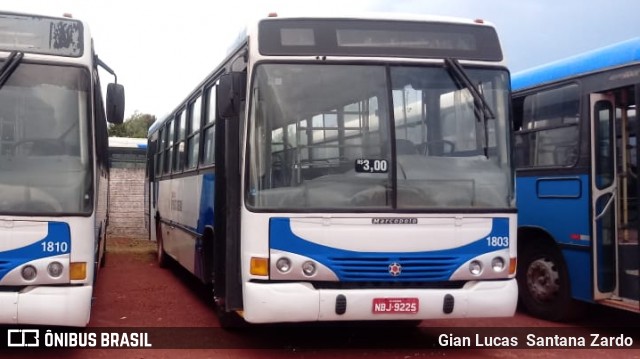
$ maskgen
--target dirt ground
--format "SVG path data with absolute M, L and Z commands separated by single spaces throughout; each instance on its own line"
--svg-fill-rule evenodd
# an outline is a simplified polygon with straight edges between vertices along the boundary
M 137 239 L 118 237 L 108 237 L 106 263 L 99 273 L 94 298 L 90 327 L 211 327 L 217 320 L 214 313 L 199 294 L 203 295 L 202 289 L 194 279 L 177 270 L 167 270 L 158 266 L 155 260 L 156 252 L 156 243 L 145 239 Z

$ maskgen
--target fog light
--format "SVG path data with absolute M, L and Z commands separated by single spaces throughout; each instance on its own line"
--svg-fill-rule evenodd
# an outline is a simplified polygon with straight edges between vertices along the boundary
M 31 281 L 35 279 L 37 275 L 37 270 L 34 266 L 30 265 L 26 265 L 28 266 L 23 267 L 21 271 L 22 278 L 27 281 Z
M 492 269 L 496 272 L 500 272 L 504 270 L 505 266 L 505 261 L 500 257 L 494 257 L 491 263 L 492 267 Z
M 469 270 L 471 274 L 476 276 L 481 274 L 482 272 L 482 265 L 480 261 L 474 260 L 469 265 Z
M 307 261 L 303 263 L 302 268 L 303 273 L 307 276 L 311 276 L 315 274 L 316 272 L 316 267 L 314 263 L 310 261 Z
M 278 259 L 276 263 L 276 267 L 280 272 L 284 273 L 288 272 L 291 268 L 291 262 L 288 258 L 284 257 L 279 259 Z
M 58 262 L 51 262 L 47 267 L 47 271 L 50 276 L 54 278 L 57 278 L 61 276 L 64 268 L 62 264 Z

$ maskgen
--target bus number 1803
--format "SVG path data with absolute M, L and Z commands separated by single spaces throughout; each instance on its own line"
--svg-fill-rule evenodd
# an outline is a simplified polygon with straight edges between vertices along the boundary
M 509 237 L 495 236 L 488 236 L 490 237 L 486 237 L 488 247 L 508 247 L 509 245 Z

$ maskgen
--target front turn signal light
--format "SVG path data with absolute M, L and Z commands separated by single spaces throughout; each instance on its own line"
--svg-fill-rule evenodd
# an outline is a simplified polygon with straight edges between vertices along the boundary
M 87 270 L 86 262 L 73 262 L 71 263 L 70 264 L 69 275 L 71 280 L 82 280 L 86 279 L 86 268 Z
M 252 257 L 250 261 L 250 273 L 253 275 L 268 276 L 269 272 L 268 263 L 268 258 L 254 257 Z
M 509 273 L 510 275 L 514 275 L 516 274 L 517 264 L 517 258 L 515 257 L 511 257 L 509 263 Z

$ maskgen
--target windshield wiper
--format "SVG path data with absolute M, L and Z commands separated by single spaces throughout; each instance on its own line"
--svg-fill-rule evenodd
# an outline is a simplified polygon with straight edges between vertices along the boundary
M 12 51 L 0 69 L 0 87 L 1 89 L 13 73 L 20 63 L 25 53 L 17 51 Z
M 474 102 L 474 112 L 478 121 L 482 123 L 484 135 L 483 138 L 484 143 L 483 144 L 484 155 L 488 158 L 488 129 L 486 120 L 496 118 L 484 95 L 475 86 L 457 59 L 451 58 L 445 58 L 444 60 L 447 68 L 460 85 L 468 90 L 473 98 Z

